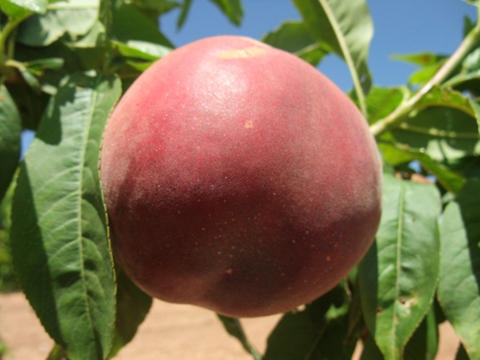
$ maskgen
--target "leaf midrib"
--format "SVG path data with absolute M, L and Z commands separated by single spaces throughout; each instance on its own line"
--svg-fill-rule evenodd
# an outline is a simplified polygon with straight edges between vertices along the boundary
M 78 198 L 79 200 L 78 208 L 79 208 L 78 215 L 78 230 L 79 248 L 81 265 L 80 270 L 82 285 L 82 290 L 83 288 L 86 309 L 86 313 L 91 331 L 95 334 L 93 323 L 93 319 L 88 299 L 88 293 L 86 283 L 85 267 L 83 243 L 83 237 L 82 224 L 83 212 L 82 208 L 83 190 L 84 167 L 86 156 L 86 149 L 88 145 L 89 136 L 91 127 L 96 100 L 98 95 L 95 90 L 88 89 L 87 91 L 91 93 L 89 101 L 90 105 L 87 124 L 82 128 L 85 128 L 81 150 L 81 154 L 79 164 L 78 166 L 80 171 L 80 182 Z M 94 335 L 94 342 L 98 341 L 98 337 Z

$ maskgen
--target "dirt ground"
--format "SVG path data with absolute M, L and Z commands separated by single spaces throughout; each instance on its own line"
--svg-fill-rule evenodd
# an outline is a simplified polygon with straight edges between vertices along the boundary
M 133 341 L 122 350 L 115 359 L 120 360 L 208 360 L 252 360 L 250 356 L 246 354 L 237 341 L 226 333 L 212 312 L 191 306 L 169 304 L 159 301 L 155 301 L 151 311 Z M 53 344 L 42 328 L 38 320 L 21 293 L 0 295 L 0 336 L 7 345 L 9 352 L 3 360 L 41 360 L 45 359 Z M 259 350 L 264 351 L 267 336 L 280 316 L 270 316 L 268 317 L 241 320 L 251 341 Z M 450 327 L 442 325 L 440 334 L 441 338 L 441 344 L 437 360 L 453 360 L 455 356 L 458 340 Z M 356 352 L 357 356 L 360 348 Z

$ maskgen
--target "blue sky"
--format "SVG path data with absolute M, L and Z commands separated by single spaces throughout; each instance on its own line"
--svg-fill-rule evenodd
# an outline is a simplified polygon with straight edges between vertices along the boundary
M 427 51 L 435 53 L 451 54 L 462 40 L 463 17 L 467 16 L 476 21 L 476 8 L 460 0 L 367 0 L 373 20 L 375 30 L 370 49 L 369 64 L 375 84 L 385 86 L 405 84 L 410 73 L 416 70 L 414 66 L 391 59 L 391 54 L 403 54 Z M 162 18 L 161 29 L 178 46 L 205 37 L 224 34 L 232 34 L 249 36 L 258 39 L 264 34 L 279 26 L 283 21 L 301 18 L 290 0 L 242 0 L 245 14 L 242 26 L 238 28 L 230 24 L 210 0 L 193 0 L 193 5 L 189 16 L 183 28 L 177 32 L 174 26 L 179 12 L 175 11 Z M 330 55 L 320 66 L 320 70 L 345 91 L 349 91 L 352 85 L 348 71 L 343 62 Z

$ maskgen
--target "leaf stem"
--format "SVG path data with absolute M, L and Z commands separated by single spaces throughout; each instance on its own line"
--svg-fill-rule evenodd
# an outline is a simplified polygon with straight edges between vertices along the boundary
M 476 45 L 480 42 L 480 19 L 476 25 L 464 39 L 460 45 L 441 67 L 433 77 L 409 99 L 396 108 L 396 109 L 384 118 L 373 124 L 370 128 L 371 133 L 375 136 L 378 136 L 390 128 L 410 112 L 425 94 L 429 92 L 433 87 L 443 82 L 460 63 L 464 58 L 472 49 Z
M 355 65 L 352 58 L 347 45 L 343 36 L 336 36 L 341 50 L 344 56 L 345 61 L 350 71 L 356 95 L 357 95 L 358 103 L 361 111 L 366 117 L 367 111 L 365 97 L 357 71 L 355 69 Z M 336 34 L 341 34 L 341 30 L 331 10 L 330 6 L 326 0 L 318 0 L 318 1 L 324 10 L 327 16 L 330 20 L 331 25 L 333 29 Z
M 11 19 L 6 23 L 5 27 L 1 30 L 0 35 L 0 65 L 4 63 L 7 57 L 7 55 L 5 52 L 6 47 L 6 43 L 10 34 L 11 34 L 22 21 L 32 14 L 31 12 L 26 12 L 25 14 L 17 18 Z

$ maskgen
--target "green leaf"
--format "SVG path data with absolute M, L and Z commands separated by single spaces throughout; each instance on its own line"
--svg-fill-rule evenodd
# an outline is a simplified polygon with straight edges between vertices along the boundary
M 370 334 L 369 333 L 367 338 L 363 340 L 363 349 L 360 360 L 384 360 L 384 358 L 380 350 L 373 339 L 372 338 Z
M 154 11 L 159 15 L 166 13 L 176 8 L 180 7 L 180 3 L 176 1 L 164 0 L 132 0 L 133 4 L 139 8 L 150 12 Z
M 480 137 L 476 119 L 463 111 L 453 107 L 437 106 L 432 106 L 418 112 L 414 112 L 404 121 L 399 123 L 397 128 L 393 129 L 390 134 L 395 141 L 414 149 L 427 153 L 433 159 L 438 161 L 455 162 L 466 156 L 475 155 L 480 155 Z
M 473 117 L 477 115 L 475 110 L 472 106 L 472 103 L 469 97 L 463 96 L 460 92 L 450 89 L 446 88 L 434 87 L 419 100 L 415 105 L 414 110 L 419 111 L 429 107 L 440 106 L 448 107 L 460 110 L 469 115 Z
M 421 53 L 401 55 L 392 55 L 391 57 L 396 60 L 398 60 L 420 66 L 422 68 L 411 75 L 409 79 L 409 83 L 418 85 L 422 85 L 429 81 L 434 75 L 445 61 L 447 57 L 446 56 L 434 54 L 426 52 Z
M 355 309 L 350 307 L 351 302 L 342 283 L 326 294 L 306 306 L 305 310 L 288 313 L 283 316 L 269 336 L 264 360 L 317 359 L 350 359 L 356 344 L 356 337 L 350 336 L 349 329 L 351 314 L 349 310 Z
M 280 27 L 264 35 L 262 41 L 274 47 L 293 53 L 314 66 L 318 65 L 321 59 L 329 52 L 325 50 L 313 39 L 304 23 L 301 21 L 289 21 L 280 25 Z
M 183 2 L 181 6 L 181 11 L 179 16 L 177 20 L 177 30 L 179 30 L 184 24 L 186 20 L 190 10 L 192 4 L 192 0 L 183 0 Z
M 411 54 L 405 54 L 401 55 L 397 54 L 392 55 L 391 58 L 397 60 L 405 62 L 410 63 L 423 67 L 434 65 L 441 61 L 445 60 L 446 57 L 439 55 L 426 52 Z
M 440 228 L 442 251 L 442 258 L 440 278 L 438 289 L 438 298 L 447 319 L 452 325 L 463 343 L 471 359 L 480 359 L 480 332 L 479 328 L 480 320 L 480 196 L 480 179 L 473 179 L 466 184 L 455 201 L 448 204 L 442 217 Z
M 65 79 L 50 103 L 20 170 L 13 202 L 11 237 L 14 263 L 23 289 L 29 301 L 49 335 L 66 350 L 70 359 L 97 359 L 106 357 L 111 348 L 115 315 L 115 290 L 113 266 L 106 226 L 106 216 L 101 194 L 97 168 L 100 142 L 106 120 L 113 106 L 121 94 L 120 82 L 117 78 L 78 74 Z
M 422 167 L 437 178 L 438 182 L 447 190 L 454 193 L 458 193 L 465 183 L 465 178 L 459 174 L 451 170 L 443 164 L 436 161 L 423 152 L 418 151 L 396 144 L 385 143 L 380 141 L 377 145 L 382 153 L 384 159 L 392 165 L 395 166 L 415 160 L 419 161 Z
M 444 63 L 439 63 L 437 64 L 436 64 L 424 67 L 417 71 L 412 74 L 409 79 L 409 83 L 413 85 L 423 85 L 427 83 L 439 70 L 443 64 Z
M 365 95 L 369 90 L 371 83 L 371 77 L 367 65 L 368 49 L 373 33 L 373 25 L 366 2 L 362 0 L 292 0 L 300 12 L 308 29 L 315 40 L 344 59 L 349 67 L 356 93 L 362 112 L 366 114 L 365 101 Z
M 460 343 L 456 353 L 455 360 L 470 360 L 470 359 L 467 352 L 466 351 L 464 346 Z
M 145 319 L 152 305 L 152 298 L 143 292 L 136 286 L 135 286 L 122 270 L 117 269 L 117 300 L 116 323 L 112 349 L 108 357 L 112 359 L 122 347 L 132 340 L 139 326 Z
M 411 360 L 435 360 L 438 349 L 439 341 L 439 337 L 438 326 L 434 309 L 432 307 L 407 344 L 405 351 L 404 358 Z
M 316 324 L 307 310 L 285 314 L 268 337 L 267 348 L 266 352 L 264 356 L 264 360 L 278 360 L 301 359 L 311 359 L 310 355 L 314 350 L 321 338 L 323 334 L 324 329 Z
M 35 15 L 30 17 L 20 25 L 17 38 L 20 43 L 32 46 L 46 46 L 57 40 L 65 34 L 68 34 L 73 41 L 79 37 L 86 34 L 94 25 L 99 15 L 100 0 L 65 0 L 57 2 L 50 2 L 47 7 L 47 12 L 43 15 Z
M 480 79 L 480 49 L 478 48 L 469 53 L 462 62 L 460 71 L 455 74 L 446 81 L 442 86 L 449 87 L 462 87 L 466 85 L 465 83 L 477 81 Z
M 29 12 L 41 13 L 45 13 L 47 6 L 47 0 L 3 0 L 0 3 L 0 9 L 12 19 L 16 19 L 21 17 L 25 14 Z
M 20 139 L 22 128 L 20 115 L 15 104 L 6 87 L 2 84 L 0 84 L 0 159 L 0 203 L 7 190 L 19 163 L 21 144 Z
M 24 80 L 37 94 L 41 92 L 41 89 L 40 84 L 38 80 L 35 76 L 25 65 L 26 64 L 13 60 L 7 60 L 6 64 L 9 66 L 16 68 Z
M 133 40 L 137 41 L 141 41 L 145 43 L 152 43 L 165 46 L 169 48 L 174 48 L 173 44 L 161 33 L 156 25 L 150 22 L 148 18 L 133 5 L 124 5 L 115 9 L 113 13 L 113 35 L 116 40 L 126 43 Z
M 362 308 L 367 326 L 386 359 L 401 359 L 405 345 L 431 306 L 439 274 L 440 250 L 437 221 L 441 208 L 440 196 L 434 185 L 425 185 L 397 179 L 390 175 L 384 175 L 383 192 L 383 211 L 380 225 L 375 242 L 361 263 L 359 269 L 359 284 L 361 291 Z
M 218 7 L 228 18 L 232 23 L 238 26 L 241 24 L 244 13 L 243 12 L 243 8 L 240 0 L 209 0 L 213 3 L 218 6 Z
M 261 360 L 262 358 L 259 352 L 255 348 L 249 341 L 243 329 L 239 319 L 226 316 L 225 315 L 217 314 L 217 316 L 221 322 L 227 332 L 232 336 L 238 339 L 245 351 L 252 355 L 255 360 Z
M 366 100 L 368 119 L 369 124 L 372 124 L 385 117 L 388 115 L 410 96 L 409 90 L 405 87 L 395 87 L 389 88 L 373 87 L 369 93 Z

